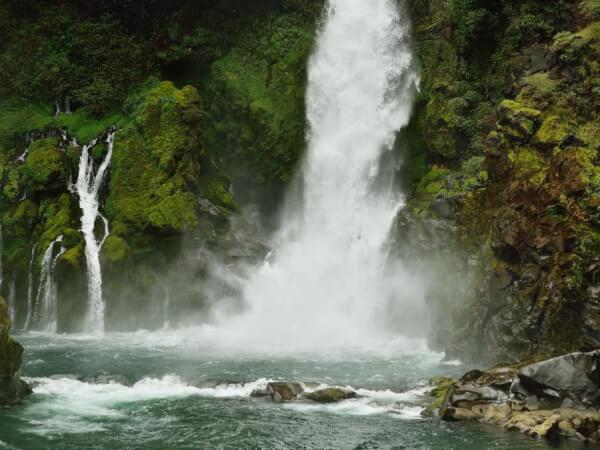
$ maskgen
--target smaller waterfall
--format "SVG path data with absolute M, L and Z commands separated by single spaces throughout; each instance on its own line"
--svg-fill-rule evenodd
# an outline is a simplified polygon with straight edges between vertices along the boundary
M 37 247 L 37 242 L 32 249 L 31 255 L 28 267 L 28 281 L 27 304 L 27 313 L 25 322 L 24 327 L 25 331 L 29 329 L 31 322 L 33 310 L 33 267 L 35 258 L 35 254 Z
M 11 322 L 13 324 L 15 323 L 16 313 L 16 275 L 17 277 L 16 271 L 14 271 L 11 278 L 9 285 L 8 302 L 8 311 Z
M 22 163 L 24 163 L 27 157 L 30 150 L 30 148 L 33 143 L 34 139 L 32 134 L 27 134 L 26 139 L 26 147 L 24 151 L 21 155 L 17 157 L 17 162 Z
M 36 325 L 41 331 L 56 332 L 57 328 L 58 307 L 57 302 L 57 289 L 54 277 L 54 270 L 61 255 L 66 251 L 62 244 L 63 236 L 61 235 L 56 238 L 48 247 L 42 259 L 40 278 L 36 301 L 35 309 Z M 60 250 L 55 254 L 54 250 L 57 244 L 60 244 Z
M 102 277 L 99 256 L 101 248 L 109 234 L 108 220 L 99 212 L 99 192 L 111 161 L 112 156 L 115 130 L 114 129 L 107 135 L 107 149 L 105 157 L 95 173 L 93 161 L 89 150 L 95 146 L 97 140 L 92 141 L 89 145 L 84 145 L 81 152 L 78 176 L 74 188 L 79 197 L 79 201 L 82 214 L 81 220 L 85 243 L 85 251 L 87 267 L 88 299 L 88 305 L 87 330 L 93 332 L 104 332 L 104 303 L 102 295 Z M 98 218 L 102 219 L 104 226 L 104 237 L 98 242 L 95 233 L 95 225 Z

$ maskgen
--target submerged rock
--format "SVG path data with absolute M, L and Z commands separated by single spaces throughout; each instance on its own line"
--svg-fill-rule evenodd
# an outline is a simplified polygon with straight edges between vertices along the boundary
M 256 390 L 251 393 L 251 397 L 268 397 L 277 402 L 282 402 L 295 400 L 304 392 L 304 388 L 300 383 L 288 382 L 269 382 L 264 389 Z
M 305 394 L 304 397 L 309 400 L 320 403 L 334 403 L 339 402 L 344 400 L 353 399 L 358 397 L 357 393 L 351 390 L 334 387 L 327 388 L 321 389 Z
M 23 347 L 9 336 L 9 331 L 11 327 L 11 323 L 8 313 L 8 308 L 3 298 L 0 296 L 0 406 L 19 404 L 23 398 L 32 392 L 30 387 L 16 375 L 20 367 L 22 361 Z

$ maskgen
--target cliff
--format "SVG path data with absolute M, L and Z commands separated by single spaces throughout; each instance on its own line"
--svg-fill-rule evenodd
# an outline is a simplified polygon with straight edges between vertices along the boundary
M 102 1 L 83 6 L 77 1 L 4 2 L 0 9 L 0 211 L 3 236 L 3 294 L 7 295 L 11 279 L 16 286 L 16 325 L 25 325 L 28 302 L 36 302 L 45 251 L 61 235 L 63 251 L 56 259 L 59 331 L 80 330 L 86 306 L 86 264 L 78 200 L 68 188 L 76 176 L 82 145 L 100 137 L 91 154 L 97 166 L 106 154 L 105 134 L 113 126 L 117 127 L 110 173 L 99 190 L 99 210 L 109 223 L 110 234 L 102 247 L 101 256 L 109 329 L 160 326 L 166 319 L 185 320 L 177 311 L 203 311 L 213 297 L 200 294 L 211 269 L 203 251 L 207 249 L 226 265 L 236 258 L 257 258 L 265 251 L 257 229 L 270 226 L 305 148 L 305 104 L 306 68 L 323 4 L 322 0 L 242 1 Z M 597 255 L 600 248 L 600 174 L 597 166 L 600 137 L 597 105 L 600 100 L 600 7 L 596 0 L 527 1 L 447 0 L 408 0 L 413 22 L 414 48 L 421 64 L 421 89 L 410 126 L 402 132 L 396 151 L 403 164 L 398 174 L 408 198 L 408 207 L 399 214 L 392 238 L 396 253 L 411 257 L 433 280 L 428 294 L 435 325 L 430 345 L 462 359 L 516 359 L 595 349 L 600 346 L 600 268 Z M 260 224 L 246 223 L 238 212 L 258 204 Z M 228 286 L 210 286 L 223 293 Z

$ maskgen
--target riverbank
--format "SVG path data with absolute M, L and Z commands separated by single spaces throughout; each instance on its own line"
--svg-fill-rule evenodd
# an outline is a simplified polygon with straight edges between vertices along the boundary
M 572 439 L 588 443 L 600 443 L 600 351 L 584 353 L 573 353 L 532 363 L 518 363 L 511 365 L 500 365 L 486 371 L 474 370 L 468 372 L 459 379 L 435 378 L 431 382 L 435 387 L 429 392 L 435 399 L 428 409 L 427 413 L 436 415 L 445 421 L 475 421 L 499 426 L 511 431 L 519 431 L 531 437 L 554 439 L 559 438 Z

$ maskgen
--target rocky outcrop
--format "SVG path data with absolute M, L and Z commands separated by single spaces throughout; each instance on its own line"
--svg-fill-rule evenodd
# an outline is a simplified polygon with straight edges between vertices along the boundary
M 304 398 L 319 403 L 336 403 L 344 400 L 353 399 L 358 397 L 357 393 L 351 390 L 334 387 L 328 387 L 330 388 L 319 389 L 308 393 L 304 395 Z
M 510 366 L 500 366 L 487 371 L 470 371 L 459 380 L 441 379 L 432 380 L 436 387 L 430 393 L 437 398 L 429 408 L 444 420 L 458 421 L 473 420 L 501 426 L 509 430 L 517 430 L 534 437 L 561 438 L 572 438 L 587 442 L 600 442 L 600 371 L 598 365 L 600 351 L 585 353 L 573 353 L 531 364 L 521 364 Z
M 349 389 L 334 387 L 328 387 L 322 388 L 318 387 L 314 390 L 306 390 L 305 385 L 301 383 L 291 382 L 270 382 L 262 389 L 256 390 L 250 394 L 253 397 L 261 397 L 268 398 L 276 402 L 286 402 L 298 400 L 309 400 L 318 403 L 335 403 L 346 400 L 357 398 L 359 394 Z
M 23 347 L 9 336 L 9 331 L 11 327 L 11 323 L 8 314 L 8 308 L 4 299 L 0 296 L 0 406 L 8 406 L 17 404 L 21 402 L 23 398 L 31 393 L 30 387 L 16 375 L 19 369 L 22 361 Z

